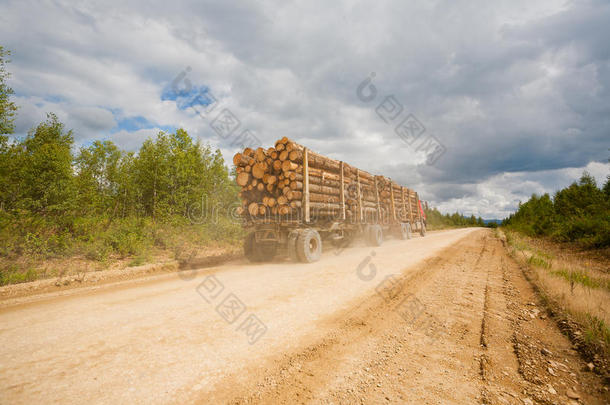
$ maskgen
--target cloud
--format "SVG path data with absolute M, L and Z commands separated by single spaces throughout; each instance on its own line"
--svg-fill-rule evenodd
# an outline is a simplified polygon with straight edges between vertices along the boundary
M 11 81 L 20 109 L 16 127 L 22 135 L 53 110 L 75 133 L 76 142 L 85 143 L 94 138 L 111 138 L 121 146 L 135 151 L 139 142 L 161 130 L 182 127 L 201 140 L 221 149 L 227 161 L 240 145 L 240 137 L 222 137 L 209 125 L 220 111 L 227 108 L 240 122 L 234 134 L 252 133 L 265 147 L 281 136 L 290 137 L 318 151 L 375 173 L 382 173 L 415 189 L 444 210 L 480 210 L 492 218 L 504 215 L 527 193 L 563 186 L 579 174 L 566 178 L 566 172 L 600 164 L 606 171 L 610 128 L 610 44 L 607 40 L 610 5 L 600 0 L 558 2 L 550 1 L 390 1 L 367 3 L 310 1 L 306 3 L 185 1 L 158 4 L 141 1 L 108 3 L 97 1 L 77 4 L 62 0 L 40 4 L 31 0 L 11 0 L 0 4 L 0 34 L 4 46 L 12 50 Z M 426 128 L 425 136 L 434 135 L 447 149 L 433 166 L 426 165 L 426 155 L 402 141 L 394 129 L 407 114 L 413 114 Z M 391 94 L 403 108 L 400 115 L 386 123 L 375 110 Z M 374 72 L 375 99 L 366 102 L 357 96 L 358 85 Z M 212 113 L 199 115 L 192 108 L 209 103 L 212 95 L 219 103 Z

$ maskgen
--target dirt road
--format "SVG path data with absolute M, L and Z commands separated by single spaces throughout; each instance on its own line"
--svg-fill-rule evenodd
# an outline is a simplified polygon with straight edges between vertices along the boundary
M 593 373 L 583 371 L 584 363 L 541 308 L 523 274 L 506 254 L 501 242 L 484 229 L 462 229 L 431 233 L 407 241 L 389 240 L 376 249 L 362 246 L 326 252 L 320 262 L 313 264 L 278 263 L 255 265 L 240 262 L 194 272 L 156 276 L 93 289 L 74 290 L 67 296 L 37 296 L 16 302 L 3 302 L 0 309 L 0 403 L 299 403 L 519 403 L 604 403 L 602 384 Z

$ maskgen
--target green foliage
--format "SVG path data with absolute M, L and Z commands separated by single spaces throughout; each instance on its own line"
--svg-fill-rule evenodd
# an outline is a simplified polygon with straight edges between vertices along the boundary
M 73 140 L 71 131 L 65 131 L 55 115 L 49 114 L 48 119 L 22 139 L 2 146 L 3 161 L 8 169 L 0 179 L 6 187 L 0 192 L 0 259 L 14 260 L 22 256 L 42 259 L 80 254 L 88 259 L 103 262 L 112 258 L 132 257 L 130 265 L 140 264 L 151 259 L 151 248 L 172 249 L 179 243 L 207 243 L 211 241 L 234 241 L 243 234 L 241 226 L 230 219 L 228 210 L 222 210 L 237 201 L 237 188 L 231 180 L 220 151 L 196 143 L 182 128 L 174 134 L 160 132 L 156 138 L 145 141 L 138 153 L 126 153 L 109 141 L 96 141 L 72 155 Z M 11 271 L 11 277 L 3 275 L 5 282 L 28 281 L 27 273 Z
M 435 207 L 430 209 L 425 209 L 426 217 L 427 219 L 426 224 L 428 229 L 438 229 L 454 227 L 486 226 L 481 217 L 477 218 L 473 215 L 470 217 L 464 217 L 461 213 L 447 214 L 443 215 Z
M 14 123 L 17 107 L 10 99 L 10 96 L 14 94 L 13 90 L 8 86 L 6 82 L 10 75 L 6 70 L 6 64 L 11 61 L 7 59 L 10 55 L 10 51 L 6 50 L 0 45 L 0 144 L 6 141 L 6 137 L 2 137 L 2 134 L 11 134 L 14 130 Z
M 71 131 L 65 132 L 62 125 L 54 114 L 48 114 L 47 121 L 41 124 L 34 130 L 30 131 L 25 139 L 12 145 L 10 157 L 12 161 L 9 182 L 12 189 L 12 194 L 6 202 L 6 207 L 26 210 L 33 213 L 44 215 L 62 215 L 71 208 L 74 202 L 73 172 L 72 165 L 72 151 L 73 139 Z
M 564 278 L 564 279 L 572 284 L 579 284 L 586 287 L 591 288 L 597 288 L 606 289 L 610 291 L 610 280 L 592 277 L 584 271 L 578 270 L 559 269 L 551 272 L 553 275 Z
M 152 248 L 173 249 L 177 247 L 216 241 L 234 241 L 243 235 L 242 227 L 229 219 L 228 207 L 237 201 L 238 186 L 231 180 L 220 151 L 193 140 L 184 129 L 179 129 L 174 133 L 160 132 L 155 139 L 145 140 L 138 153 L 124 152 L 110 141 L 96 141 L 73 154 L 73 133 L 65 129 L 54 114 L 48 114 L 47 120 L 31 130 L 24 139 L 10 139 L 5 135 L 13 132 L 16 107 L 9 99 L 13 92 L 5 83 L 10 74 L 5 69 L 9 52 L 0 47 L 0 264 L 0 284 L 28 281 L 39 276 L 33 269 L 13 265 L 25 257 L 29 263 L 50 258 L 79 255 L 88 259 L 103 262 L 113 258 L 131 257 L 130 266 L 149 261 Z
M 610 194 L 610 176 L 603 189 L 598 188 L 593 177 L 585 171 L 580 180 L 563 189 L 556 192 L 553 198 L 546 194 L 540 197 L 534 194 L 527 202 L 519 205 L 519 209 L 502 223 L 507 227 L 520 231 L 530 236 L 549 236 L 559 241 L 566 241 L 577 242 L 585 247 L 592 248 L 600 248 L 610 246 Z
M 529 257 L 528 262 L 531 265 L 549 269 L 551 266 L 550 262 L 549 262 L 542 257 L 539 256 L 535 254 Z
M 25 282 L 32 281 L 38 278 L 38 272 L 32 268 L 22 269 L 18 266 L 12 265 L 5 268 L 0 268 L 0 286 L 10 284 L 21 283 Z
M 610 346 L 610 329 L 603 320 L 587 313 L 586 328 L 584 335 L 584 338 L 588 344 L 595 344 L 602 343 L 606 347 Z

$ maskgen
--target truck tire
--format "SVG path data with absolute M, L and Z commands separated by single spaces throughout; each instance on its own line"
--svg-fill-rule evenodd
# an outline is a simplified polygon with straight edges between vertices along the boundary
M 424 223 L 423 220 L 420 224 L 420 234 L 423 238 L 426 234 L 426 228 Z
M 313 229 L 305 229 L 300 232 L 296 242 L 296 252 L 300 261 L 306 263 L 316 262 L 320 259 L 322 250 L 322 242 L 319 233 Z
M 409 223 L 402 223 L 400 224 L 399 235 L 400 239 L 405 240 L 410 239 L 411 237 L 411 227 Z
M 383 242 L 383 231 L 380 225 L 376 224 L 375 224 L 368 226 L 368 234 L 367 241 L 369 245 L 374 246 L 380 246 Z
M 300 233 L 299 230 L 294 230 L 289 233 L 287 240 L 287 254 L 290 260 L 295 261 L 295 262 L 300 260 L 297 254 L 296 247 L 297 240 Z
M 244 240 L 244 254 L 247 259 L 252 262 L 258 262 L 271 261 L 277 252 L 277 244 L 272 242 L 265 243 L 261 243 L 257 244 L 256 241 L 254 232 L 249 233 Z
M 259 255 L 255 245 L 256 245 L 255 235 L 253 231 L 246 236 L 244 240 L 243 249 L 244 247 L 244 254 L 247 259 L 252 262 L 260 262 L 261 260 L 260 255 Z

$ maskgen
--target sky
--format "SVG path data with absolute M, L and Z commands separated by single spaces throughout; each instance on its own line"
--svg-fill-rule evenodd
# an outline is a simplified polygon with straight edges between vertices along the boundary
M 77 145 L 84 146 L 97 139 L 110 139 L 126 150 L 136 150 L 146 138 L 178 128 L 222 151 L 229 165 L 235 152 L 247 145 L 270 147 L 284 135 L 314 150 L 376 174 L 382 174 L 419 192 L 419 197 L 444 212 L 459 212 L 488 219 L 506 217 L 533 193 L 551 193 L 572 183 L 587 169 L 601 186 L 610 172 L 610 5 L 608 1 L 455 1 L 294 1 L 201 1 L 145 2 L 4 0 L 0 2 L 0 44 L 12 52 L 9 68 L 17 106 L 16 136 L 23 136 L 53 111 L 73 132 Z

